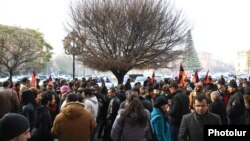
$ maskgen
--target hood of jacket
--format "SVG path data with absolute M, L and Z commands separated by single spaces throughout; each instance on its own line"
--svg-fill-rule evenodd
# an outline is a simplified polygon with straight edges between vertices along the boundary
M 84 110 L 84 105 L 82 103 L 76 102 L 70 102 L 66 104 L 62 111 L 62 112 L 66 117 L 71 119 L 75 119 L 81 116 L 83 113 L 85 109 Z

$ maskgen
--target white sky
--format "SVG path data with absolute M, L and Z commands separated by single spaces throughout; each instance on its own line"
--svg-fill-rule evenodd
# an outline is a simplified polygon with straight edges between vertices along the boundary
M 234 62 L 236 58 L 236 51 L 239 49 L 250 49 L 250 36 L 248 36 L 250 32 L 250 22 L 249 18 L 250 12 L 250 0 L 175 0 L 176 4 L 184 10 L 185 14 L 193 28 L 193 35 L 194 45 L 197 51 L 206 51 L 214 54 L 213 56 L 225 62 Z M 62 40 L 66 34 L 63 24 L 65 23 L 68 15 L 68 5 L 70 0 L 0 0 L 0 24 L 15 26 L 26 27 L 36 29 L 43 33 L 46 40 L 48 42 L 55 48 L 54 51 L 57 54 L 63 52 Z

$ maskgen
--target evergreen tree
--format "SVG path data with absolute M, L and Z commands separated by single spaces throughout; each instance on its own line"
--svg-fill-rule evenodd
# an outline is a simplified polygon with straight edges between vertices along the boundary
M 199 59 L 195 48 L 194 45 L 192 37 L 191 30 L 190 31 L 189 29 L 186 43 L 185 52 L 186 52 L 183 57 L 183 64 L 184 68 L 186 68 L 188 70 L 195 71 L 197 69 L 201 69 L 202 67 Z

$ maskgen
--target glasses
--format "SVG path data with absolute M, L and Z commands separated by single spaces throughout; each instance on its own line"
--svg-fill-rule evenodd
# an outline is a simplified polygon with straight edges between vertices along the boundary
M 195 105 L 195 107 L 199 107 L 197 108 L 201 107 L 202 108 L 207 107 L 207 105 Z

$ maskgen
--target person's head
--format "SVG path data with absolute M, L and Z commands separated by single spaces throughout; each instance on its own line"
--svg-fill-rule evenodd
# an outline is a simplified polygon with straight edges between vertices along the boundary
M 4 88 L 10 88 L 10 82 L 11 81 L 8 80 L 4 81 L 2 85 L 3 85 Z
M 242 86 L 244 88 L 249 86 L 249 82 L 245 80 L 244 79 Z
M 129 78 L 128 78 L 126 83 L 131 83 L 131 79 Z
M 31 92 L 34 98 L 36 99 L 39 93 L 40 93 L 38 89 L 35 87 L 30 87 L 29 89 Z
M 111 98 L 115 97 L 116 96 L 116 92 L 115 88 L 111 87 L 110 89 L 109 87 L 108 93 L 108 97 Z
M 218 100 L 220 95 L 218 91 L 213 91 L 210 95 L 211 101 L 213 102 L 217 100 Z
M 129 99 L 130 95 L 134 95 L 138 97 L 139 96 L 137 91 L 129 90 L 126 91 L 126 95 L 127 101 Z
M 142 104 L 141 100 L 140 100 L 138 95 L 137 92 L 133 91 L 131 91 L 131 95 L 130 93 L 127 99 L 127 106 L 126 104 L 124 112 L 121 115 L 121 119 L 123 119 L 128 115 L 132 117 L 135 122 L 140 124 L 142 125 L 146 125 L 147 119 L 146 113 L 145 113 L 143 104 Z M 131 114 L 132 113 L 134 114 Z
M 21 101 L 22 105 L 27 105 L 25 104 L 31 103 L 34 107 L 36 105 L 35 96 L 34 98 L 33 94 L 31 90 L 25 90 L 24 92 L 23 90 L 21 97 Z
M 53 96 L 52 92 L 48 91 L 47 91 L 43 92 L 43 94 L 41 96 L 41 105 L 44 105 L 49 106 L 49 104 L 51 104 L 53 100 Z
M 76 94 L 78 95 L 79 99 L 79 101 L 82 101 L 83 99 L 83 94 L 84 88 L 80 87 L 77 89 L 77 93 Z
M 159 109 L 165 112 L 166 110 L 167 112 L 168 106 L 168 99 L 166 97 L 162 96 L 157 96 L 154 100 L 154 107 Z
M 147 86 L 146 89 L 147 96 L 148 95 L 152 97 L 154 96 L 153 90 L 154 90 L 152 86 Z
M 232 94 L 233 93 L 237 90 L 237 84 L 235 80 L 231 80 L 228 85 L 228 92 Z
M 85 88 L 87 89 L 84 89 L 82 94 L 83 96 L 83 98 L 91 97 L 93 94 L 93 90 L 89 88 Z
M 203 91 L 203 85 L 200 83 L 196 83 L 195 86 L 195 91 L 199 93 Z
M 153 92 L 154 95 L 160 95 L 161 91 L 158 89 L 154 89 Z
M 79 101 L 79 98 L 77 94 L 71 93 L 67 95 L 66 99 L 66 103 L 72 102 L 76 102 Z
M 124 85 L 123 84 L 119 84 L 118 87 L 118 91 L 123 91 L 124 89 Z
M 70 81 L 69 84 L 70 91 L 71 90 L 75 90 L 76 86 L 75 88 L 75 82 L 74 81 Z
M 18 89 L 19 91 L 20 87 L 20 82 L 16 82 L 15 85 L 14 84 L 16 91 Z
M 165 84 L 162 86 L 162 90 L 166 93 L 169 94 L 170 92 L 169 88 L 169 84 Z
M 139 104 L 134 102 L 137 101 L 138 103 L 139 98 L 138 93 L 135 91 L 125 91 L 129 93 L 125 96 L 127 97 L 126 102 L 126 106 L 124 106 L 128 109 L 126 110 L 133 110 L 131 111 L 135 112 L 135 108 L 138 107 L 135 105 Z
M 64 94 L 69 92 L 70 90 L 69 86 L 65 85 L 63 85 L 60 89 L 61 93 Z
M 178 89 L 179 87 L 177 82 L 172 82 L 171 84 L 170 82 L 169 89 L 171 94 L 175 93 Z
M 28 81 L 28 79 L 29 78 L 26 77 L 22 78 L 21 82 L 23 85 L 27 85 Z
M 197 95 L 194 99 L 194 103 L 193 107 L 195 108 L 195 112 L 199 115 L 203 115 L 207 113 L 208 109 L 208 100 L 205 95 L 201 94 L 199 95 Z
M 141 87 L 140 90 L 139 96 L 144 96 L 146 92 L 146 91 L 145 87 Z
M 30 131 L 29 133 L 30 124 L 27 118 L 22 115 L 14 113 L 7 113 L 9 114 L 5 114 L 0 120 L 0 140 L 3 141 L 8 141 L 12 140 L 17 141 L 27 141 L 30 137 Z
M 222 81 L 218 80 L 218 82 L 216 84 L 218 89 L 221 89 L 223 86 L 224 85 L 226 84 Z

